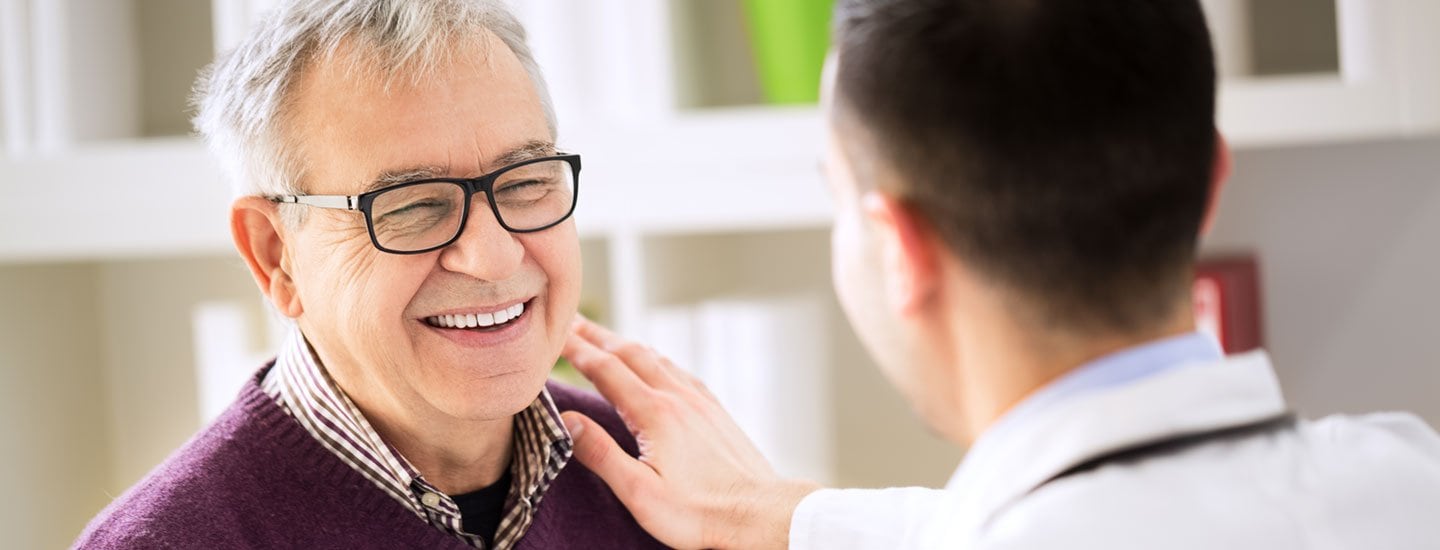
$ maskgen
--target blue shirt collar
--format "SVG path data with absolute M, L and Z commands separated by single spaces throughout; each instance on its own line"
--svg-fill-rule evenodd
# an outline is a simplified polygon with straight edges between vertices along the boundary
M 1126 384 L 1187 364 L 1220 362 L 1225 357 L 1219 345 L 1212 336 L 1201 332 L 1192 332 L 1181 335 L 1169 337 L 1121 350 L 1089 362 L 1051 382 L 1023 402 L 1038 401 L 1043 402 L 1093 390 Z
M 1118 351 L 1089 362 L 1065 374 L 1034 392 L 1012 408 L 983 433 L 970 452 L 981 452 L 986 440 L 1004 439 L 1006 433 L 1026 423 L 1028 418 L 1056 403 L 1098 390 L 1129 384 L 1182 366 L 1200 363 L 1218 363 L 1224 359 L 1224 353 L 1214 337 L 1198 331 L 1161 339 Z

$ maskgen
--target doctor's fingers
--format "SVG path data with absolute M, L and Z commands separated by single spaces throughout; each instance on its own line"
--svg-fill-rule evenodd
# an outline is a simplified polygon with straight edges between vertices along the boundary
M 598 347 L 614 352 L 644 380 L 656 387 L 665 387 L 672 382 L 680 384 L 682 388 L 688 387 L 701 397 L 718 404 L 718 400 L 703 382 L 689 371 L 676 365 L 671 359 L 652 348 L 623 338 L 603 326 L 593 322 L 583 316 L 577 316 L 574 326 L 574 331 Z M 652 368 L 651 360 L 658 364 L 658 368 Z
M 562 353 L 586 379 L 595 385 L 597 390 L 609 401 L 628 416 L 630 411 L 640 412 L 645 411 L 654 400 L 656 390 L 644 381 L 619 357 L 596 346 L 573 331 L 567 339 Z
M 670 375 L 679 381 L 687 385 L 692 389 L 700 396 L 710 401 L 718 406 L 719 402 L 703 381 L 692 373 L 677 366 L 666 357 L 660 355 L 660 360 L 665 369 L 669 371 Z
M 651 348 L 640 343 L 623 338 L 608 329 L 581 316 L 577 316 L 576 320 L 572 325 L 572 332 L 596 347 L 617 357 L 644 382 L 657 389 L 669 389 L 682 379 L 674 377 L 673 371 L 677 370 L 670 361 Z

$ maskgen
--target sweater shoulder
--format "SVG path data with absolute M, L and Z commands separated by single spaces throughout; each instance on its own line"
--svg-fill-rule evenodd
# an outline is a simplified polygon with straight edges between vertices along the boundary
M 446 540 L 433 530 L 318 443 L 298 422 L 252 380 L 228 409 L 93 519 L 74 544 L 78 548 L 146 548 L 153 547 L 220 548 L 241 546 L 262 547 L 313 541 L 335 543 L 370 534 L 385 525 L 390 532 L 420 540 Z
M 537 549 L 554 550 L 604 548 L 648 549 L 665 547 L 642 529 L 619 500 L 600 478 L 573 458 L 565 466 L 547 491 L 532 525 L 517 547 L 521 550 Z M 635 440 L 614 408 L 598 394 L 552 381 L 546 384 L 558 410 L 580 412 L 598 423 L 632 456 L 639 456 Z
M 233 503 L 245 499 L 244 492 L 272 484 L 263 479 L 277 473 L 259 465 L 276 463 L 273 456 L 264 456 L 277 446 L 258 444 L 265 439 L 259 436 L 275 423 L 286 420 L 283 410 L 271 403 L 272 412 L 261 400 L 270 396 L 248 386 L 237 401 L 208 426 L 200 431 L 92 520 L 75 544 L 81 548 L 129 548 L 142 546 L 208 542 L 194 538 L 212 530 L 184 529 L 185 525 L 223 526 L 222 516 L 227 515 L 227 506 L 216 503 Z

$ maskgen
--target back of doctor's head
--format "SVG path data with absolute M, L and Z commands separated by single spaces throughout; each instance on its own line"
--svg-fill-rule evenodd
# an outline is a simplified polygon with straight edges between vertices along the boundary
M 879 186 L 913 204 L 962 262 L 1021 297 L 1035 316 L 1057 326 L 1101 331 L 1134 330 L 1166 318 L 1187 293 L 1194 250 L 1206 208 L 1216 137 L 1214 126 L 1215 74 L 1206 23 L 1197 0 L 838 0 L 834 43 L 838 56 L 834 119 L 863 186 Z

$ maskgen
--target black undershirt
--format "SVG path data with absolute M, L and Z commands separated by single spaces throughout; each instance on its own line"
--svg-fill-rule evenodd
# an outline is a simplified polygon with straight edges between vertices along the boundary
M 462 516 L 462 528 L 468 533 L 482 537 L 489 546 L 493 545 L 494 537 L 503 515 L 505 501 L 511 484 L 512 477 L 507 468 L 503 476 L 493 484 L 469 493 L 451 496 Z

